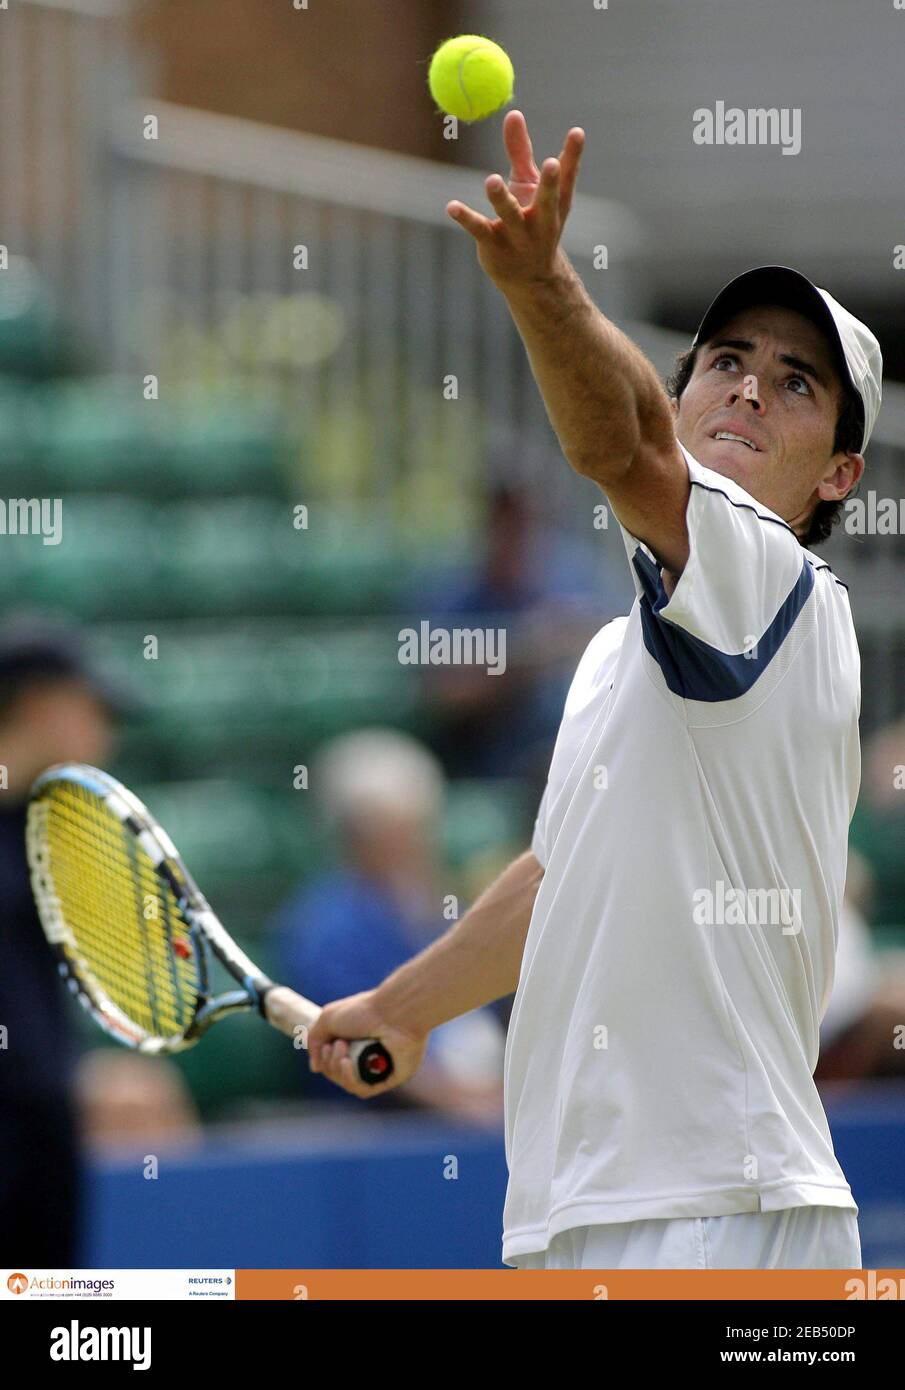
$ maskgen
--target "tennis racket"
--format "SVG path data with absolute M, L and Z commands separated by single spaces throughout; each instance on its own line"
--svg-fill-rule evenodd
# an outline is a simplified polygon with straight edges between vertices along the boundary
M 116 1040 L 140 1052 L 154 1055 L 174 1053 L 193 1045 L 216 1021 L 238 1012 L 256 1008 L 271 1025 L 303 1046 L 321 1008 L 291 989 L 274 984 L 236 945 L 195 884 L 168 835 L 130 791 L 104 772 L 83 764 L 64 764 L 48 768 L 33 784 L 28 810 L 26 840 L 32 887 L 43 929 L 70 990 L 99 1025 Z M 364 1084 L 376 1085 L 392 1075 L 393 1059 L 381 1043 L 371 1039 L 350 1042 L 350 1055 Z M 211 978 L 218 961 L 240 987 L 214 995 Z

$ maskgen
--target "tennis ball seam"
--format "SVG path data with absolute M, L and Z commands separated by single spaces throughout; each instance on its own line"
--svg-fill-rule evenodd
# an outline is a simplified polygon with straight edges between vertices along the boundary
M 469 93 L 464 83 L 464 66 L 466 62 L 473 54 L 481 52 L 484 48 L 483 44 L 479 45 L 475 45 L 461 56 L 457 70 L 457 79 L 462 93 L 468 106 L 470 113 L 474 111 L 474 106 Z

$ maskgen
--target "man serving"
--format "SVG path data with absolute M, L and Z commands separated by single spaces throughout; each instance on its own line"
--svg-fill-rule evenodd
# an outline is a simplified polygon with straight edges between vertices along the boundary
M 309 1038 L 312 1067 L 363 1098 L 342 1038 L 378 1036 L 394 1054 L 396 1085 L 417 1069 L 432 1027 L 517 989 L 506 1050 L 506 1150 L 510 1174 L 504 1221 L 503 1259 L 526 1268 L 852 1268 L 861 1266 L 856 1204 L 837 1161 L 815 1081 L 820 1022 L 831 992 L 850 821 L 859 785 L 859 658 L 846 590 L 809 546 L 826 537 L 844 499 L 859 480 L 880 401 L 882 359 L 874 335 L 825 292 L 791 269 L 763 266 L 733 280 L 711 304 L 668 392 L 642 352 L 594 305 L 560 246 L 585 136 L 571 129 L 560 157 L 536 167 L 523 114 L 512 110 L 503 123 L 512 177 L 486 180 L 494 219 L 453 201 L 447 211 L 475 240 L 480 265 L 502 293 L 522 338 L 554 429 L 571 467 L 600 485 L 620 526 L 637 595 L 630 614 L 605 625 L 590 642 L 572 680 L 530 848 L 510 865 L 451 931 L 371 991 L 328 1005 Z

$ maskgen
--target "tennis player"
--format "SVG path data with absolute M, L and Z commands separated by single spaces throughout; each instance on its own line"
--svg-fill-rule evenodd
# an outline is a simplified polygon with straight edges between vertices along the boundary
M 504 120 L 512 177 L 487 179 L 493 220 L 455 201 L 447 211 L 476 241 L 479 264 L 502 293 L 522 337 L 564 455 L 575 470 L 599 484 L 620 526 L 637 597 L 629 615 L 607 623 L 589 643 L 571 684 L 531 844 L 445 936 L 369 992 L 328 1006 L 310 1037 L 312 1067 L 363 1097 L 340 1039 L 375 1035 L 393 1051 L 397 1085 L 416 1069 L 433 1026 L 517 989 L 506 1052 L 506 1150 L 510 1173 L 504 1220 L 503 1261 L 526 1268 L 859 1268 L 857 1206 L 836 1157 L 814 1078 L 821 1020 L 831 993 L 850 821 L 859 787 L 859 657 L 846 589 L 809 545 L 825 539 L 844 499 L 859 480 L 881 395 L 882 356 L 872 332 L 793 269 L 763 266 L 733 279 L 708 309 L 668 394 L 642 352 L 594 306 L 559 245 L 585 136 L 571 129 L 561 155 L 536 169 L 524 116 L 514 110 Z

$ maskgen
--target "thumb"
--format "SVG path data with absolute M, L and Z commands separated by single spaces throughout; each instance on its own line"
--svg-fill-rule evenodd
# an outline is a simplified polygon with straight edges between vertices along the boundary
M 323 1009 L 308 1034 L 308 1048 L 314 1060 L 321 1046 L 338 1038 L 350 1040 L 371 1035 L 374 1026 L 373 1009 L 369 1006 L 370 995 L 366 992 L 329 1003 Z

